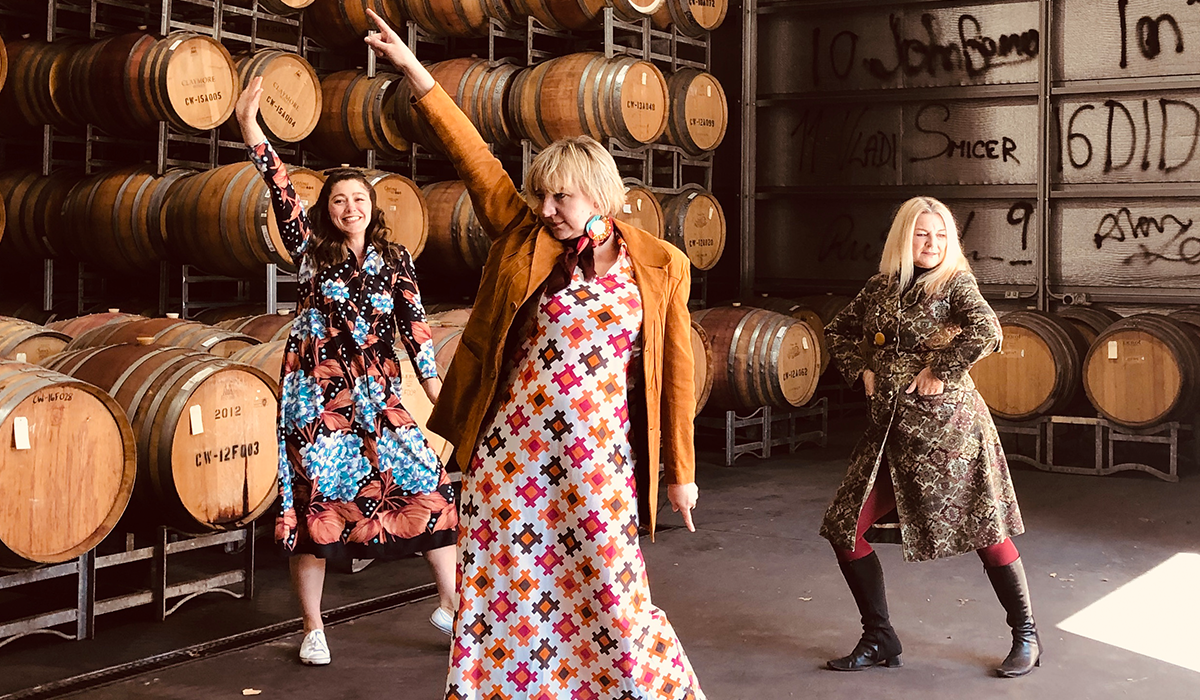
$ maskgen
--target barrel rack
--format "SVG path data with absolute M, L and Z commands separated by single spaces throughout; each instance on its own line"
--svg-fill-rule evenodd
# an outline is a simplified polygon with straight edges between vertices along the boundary
M 995 419 L 997 430 L 1001 435 L 1013 436 L 1014 447 L 1019 447 L 1022 436 L 1032 437 L 1034 445 L 1032 454 L 1016 449 L 1006 449 L 1007 459 L 1027 464 L 1043 471 L 1070 474 L 1103 476 L 1125 471 L 1141 471 L 1171 483 L 1179 482 L 1178 467 L 1180 433 L 1190 433 L 1193 441 L 1193 462 L 1200 466 L 1200 415 L 1196 416 L 1194 424 L 1172 421 L 1141 430 L 1135 430 L 1119 426 L 1103 418 L 1090 417 L 1046 415 L 1030 421 L 1014 422 Z M 1168 468 L 1164 470 L 1141 462 L 1127 461 L 1118 462 L 1117 449 L 1121 444 L 1144 445 L 1138 452 L 1143 454 L 1152 445 L 1164 446 L 1168 454 Z M 1091 438 L 1092 466 L 1080 466 L 1063 463 L 1061 444 L 1070 439 L 1082 444 Z M 1060 459 L 1056 461 L 1055 439 L 1060 443 Z
M 97 554 L 104 544 L 69 562 L 0 575 L 0 591 L 56 579 L 75 577 L 77 582 L 75 605 L 14 620 L 0 620 L 0 648 L 21 637 L 37 634 L 50 634 L 71 640 L 94 639 L 96 616 L 148 605 L 153 606 L 156 619 L 163 620 L 193 598 L 204 593 L 219 592 L 238 598 L 251 599 L 254 594 L 255 538 L 252 523 L 241 529 L 195 536 L 180 533 L 164 526 L 155 528 L 152 542 L 139 545 L 133 533 L 126 533 L 122 551 L 106 554 Z M 227 550 L 241 548 L 241 567 L 193 579 L 172 583 L 169 576 L 170 565 L 182 553 L 217 547 Z M 102 599 L 97 598 L 96 583 L 98 570 L 141 561 L 151 561 L 151 573 L 147 587 L 133 592 Z M 66 632 L 54 628 L 74 623 L 74 631 Z M 119 539 L 110 534 L 109 542 Z M 240 590 L 230 588 L 241 583 Z
M 826 445 L 828 426 L 828 401 L 824 396 L 801 407 L 787 409 L 778 407 L 762 406 L 747 415 L 740 415 L 734 410 L 723 411 L 723 416 L 709 416 L 702 414 L 695 419 L 696 426 L 708 435 L 723 434 L 725 466 L 730 468 L 739 455 L 750 454 L 765 459 L 770 457 L 773 447 L 787 445 L 790 454 L 802 443 L 814 443 L 822 447 Z M 797 424 L 797 419 L 809 419 L 811 429 L 805 430 Z

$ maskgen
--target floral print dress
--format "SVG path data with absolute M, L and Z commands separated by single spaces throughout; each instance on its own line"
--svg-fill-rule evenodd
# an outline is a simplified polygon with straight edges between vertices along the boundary
M 617 262 L 609 272 L 586 281 L 577 269 L 566 289 L 541 296 L 525 339 L 516 352 L 490 421 L 486 421 L 470 469 L 464 476 L 459 558 L 460 598 L 445 700 L 703 700 L 704 696 L 687 657 L 664 613 L 652 604 L 638 536 L 638 511 L 627 396 L 627 373 L 643 320 L 641 298 L 623 242 Z
M 309 553 L 326 558 L 403 556 L 455 544 L 458 518 L 449 477 L 412 417 L 400 404 L 401 388 L 395 344 L 398 338 L 421 380 L 438 376 L 434 353 L 409 253 L 401 246 L 390 259 L 368 244 L 361 267 L 352 252 L 341 264 L 314 271 L 305 255 L 310 233 L 309 221 L 278 155 L 267 142 L 250 149 L 250 157 L 266 178 L 282 237 L 293 259 L 300 261 L 297 317 L 286 344 L 281 380 L 282 394 L 278 427 L 280 508 L 275 537 L 289 554 Z

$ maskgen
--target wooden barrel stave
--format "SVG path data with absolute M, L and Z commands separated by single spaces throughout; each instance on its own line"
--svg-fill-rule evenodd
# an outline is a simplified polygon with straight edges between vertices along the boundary
M 112 322 L 89 330 L 72 339 L 67 347 L 67 351 L 110 345 L 138 342 L 138 338 L 151 337 L 155 345 L 183 347 L 223 357 L 245 347 L 258 344 L 258 340 L 247 335 L 187 320 L 164 318 L 149 319 L 133 317 L 128 319 L 116 319 Z
M 1094 306 L 1078 306 L 1072 305 L 1062 307 L 1055 311 L 1055 315 L 1066 320 L 1076 327 L 1083 335 L 1089 346 L 1104 329 L 1122 318 L 1119 314 L 1107 308 Z
M 697 185 L 688 185 L 676 195 L 663 196 L 662 202 L 665 224 L 664 239 L 684 251 L 697 269 L 708 270 L 716 265 L 724 251 L 726 234 L 726 219 L 722 208 L 715 196 Z
M 57 355 L 46 362 L 50 368 L 91 383 L 107 391 L 127 412 L 138 447 L 138 479 L 134 498 L 146 509 L 154 511 L 156 521 L 193 533 L 242 527 L 266 511 L 276 496 L 278 459 L 275 423 L 278 407 L 272 379 L 258 369 L 187 349 L 125 344 L 78 350 Z
M 62 351 L 70 340 L 69 336 L 49 328 L 20 319 L 0 316 L 0 358 L 34 364 L 40 363 L 44 358 Z
M 971 375 L 979 392 L 994 415 L 1005 420 L 1022 421 L 1046 414 L 1059 414 L 1077 405 L 1081 396 L 1082 364 L 1088 350 L 1088 344 L 1082 333 L 1068 321 L 1043 312 L 1026 310 L 1008 313 L 1000 319 L 1005 340 L 1001 349 L 984 358 L 971 369 Z
M 755 409 L 765 404 L 784 407 L 805 405 L 812 396 L 818 380 L 819 350 L 811 329 L 801 321 L 768 311 L 751 307 L 731 306 L 693 311 L 692 319 L 701 325 L 709 337 L 712 349 L 713 383 L 708 405 L 720 409 Z
M 219 322 L 213 325 L 219 328 L 247 335 L 264 343 L 287 339 L 289 335 L 296 316 L 294 311 L 289 313 L 261 314 L 236 318 Z
M 362 39 L 368 31 L 376 31 L 376 27 L 364 11 L 369 8 L 378 14 L 392 27 L 403 27 L 405 19 L 396 0 L 314 0 L 305 9 L 304 26 L 306 33 L 310 33 L 325 48 L 339 48 L 351 45 L 361 46 Z
M 227 358 L 231 361 L 250 365 L 257 368 L 273 379 L 275 392 L 277 397 L 281 395 L 280 384 L 283 375 L 282 370 L 286 346 L 286 339 L 279 339 L 244 348 L 233 353 Z
M 688 36 L 699 38 L 716 29 L 723 23 L 728 11 L 728 0 L 712 0 L 708 2 L 698 2 L 694 0 L 666 0 L 652 15 L 652 22 L 657 29 L 666 29 L 673 25 L 679 33 Z
M 605 143 L 611 136 L 630 148 L 657 140 L 667 128 L 669 100 L 666 80 L 658 68 L 649 63 L 630 57 L 607 59 L 600 53 L 578 53 L 553 59 L 524 70 L 513 78 L 509 102 L 511 119 L 518 131 L 541 149 L 560 138 L 586 135 Z
M 446 276 L 478 277 L 486 261 L 492 243 L 476 216 L 474 208 L 463 181 L 455 180 L 427 184 L 421 188 L 429 213 L 429 233 L 427 241 L 428 254 L 422 259 L 422 269 Z
M 691 330 L 691 344 L 694 360 L 694 381 L 696 402 L 695 413 L 699 414 L 707 402 L 712 390 L 714 376 L 712 347 L 707 333 L 699 323 L 693 320 L 690 324 Z
M 136 320 L 142 320 L 147 317 L 117 311 L 91 314 L 77 317 L 59 320 L 46 324 L 48 328 L 64 334 L 72 339 L 94 328 L 114 323 Z
M 1107 327 L 1092 344 L 1084 361 L 1083 380 L 1088 400 L 1106 418 L 1126 428 L 1142 429 L 1173 420 L 1191 420 L 1200 402 L 1200 331 L 1190 325 L 1168 317 L 1151 314 L 1137 314 L 1123 319 Z
M 692 68 L 683 68 L 672 74 L 668 81 L 670 104 L 668 124 L 663 138 L 667 143 L 681 147 L 689 154 L 700 155 L 716 149 L 724 138 L 728 123 L 728 105 L 724 91 L 719 81 L 708 72 Z
M 621 211 L 615 218 L 643 230 L 657 238 L 663 238 L 665 231 L 665 217 L 662 207 L 654 193 L 637 181 L 626 180 L 626 202 Z
M 22 418 L 27 426 L 29 449 L 16 449 L 15 441 L 0 450 L 0 487 L 6 506 L 0 514 L 0 568 L 20 568 L 69 561 L 94 548 L 115 526 L 128 504 L 134 485 L 137 461 L 130 423 L 118 403 L 98 388 L 46 369 L 15 362 L 0 361 L 0 433 L 15 437 L 17 418 Z

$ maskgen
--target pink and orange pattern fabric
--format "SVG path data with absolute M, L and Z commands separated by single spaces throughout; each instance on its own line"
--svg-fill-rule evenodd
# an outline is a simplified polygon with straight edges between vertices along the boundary
M 638 514 L 626 394 L 627 372 L 642 320 L 641 300 L 623 244 L 618 261 L 608 273 L 587 281 L 578 268 L 566 288 L 542 296 L 529 332 L 510 365 L 506 391 L 498 398 L 463 483 L 459 553 L 459 599 L 446 700 L 702 700 L 704 696 L 687 657 L 664 613 L 652 604 L 638 537 Z

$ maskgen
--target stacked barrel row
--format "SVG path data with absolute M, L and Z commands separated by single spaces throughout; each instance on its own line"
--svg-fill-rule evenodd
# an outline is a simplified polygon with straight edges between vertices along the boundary
M 430 72 L 464 111 L 486 141 L 504 149 L 528 138 L 539 149 L 564 136 L 587 135 L 604 142 L 613 137 L 629 149 L 662 140 L 696 156 L 714 150 L 724 138 L 728 120 L 728 105 L 721 85 L 711 74 L 692 68 L 679 69 L 668 80 L 654 64 L 631 57 L 606 58 L 601 53 L 579 53 L 555 58 L 525 69 L 506 62 L 493 66 L 483 58 L 455 58 L 430 65 Z M 364 71 L 344 70 L 326 75 L 321 81 L 320 117 L 308 145 L 327 158 L 353 160 L 370 148 L 392 160 L 410 149 L 412 141 L 440 153 L 445 148 L 412 104 L 411 86 L 396 73 L 382 71 L 371 77 Z
M 275 498 L 278 457 L 275 430 L 278 401 L 277 379 L 258 369 L 225 358 L 260 343 L 251 336 L 179 319 L 152 319 L 114 312 L 55 322 L 48 327 L 0 317 L 0 427 L 7 439 L 0 453 L 0 489 L 9 508 L 0 516 L 0 567 L 15 568 L 65 561 L 92 549 L 124 518 L 130 529 L 161 523 L 192 533 L 238 528 L 264 514 Z
M 368 8 L 382 16 L 394 27 L 409 18 L 428 34 L 447 37 L 479 37 L 487 34 L 489 22 L 494 19 L 505 28 L 525 27 L 525 18 L 530 16 L 549 29 L 586 31 L 599 28 L 604 7 L 613 6 L 615 19 L 634 22 L 649 17 L 656 29 L 664 30 L 674 26 L 681 35 L 700 36 L 717 28 L 724 21 L 728 6 L 726 0 L 699 3 L 694 0 L 583 0 L 567 3 L 550 0 L 314 0 L 306 10 L 305 25 L 318 41 L 331 48 L 354 46 L 366 32 L 376 29 L 366 13 Z
M 1172 420 L 1190 421 L 1200 406 L 1200 309 L 1186 308 L 1166 314 L 1144 313 L 1122 318 L 1113 311 L 1097 307 L 1067 306 L 1052 314 L 1030 310 L 1010 312 L 1001 318 L 1004 335 L 1003 347 L 977 364 L 971 371 L 974 382 L 995 416 L 1014 421 L 1029 420 L 1042 415 L 1087 413 L 1092 411 L 1125 428 L 1144 429 Z

